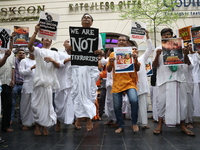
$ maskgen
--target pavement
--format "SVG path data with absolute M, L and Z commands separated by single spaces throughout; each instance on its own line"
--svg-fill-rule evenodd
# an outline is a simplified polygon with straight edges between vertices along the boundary
M 196 136 L 188 136 L 181 132 L 180 126 L 170 128 L 163 124 L 163 132 L 159 135 L 154 135 L 153 132 L 154 129 L 158 124 L 151 119 L 148 119 L 148 123 L 151 129 L 141 129 L 137 132 L 133 132 L 131 128 L 131 123 L 129 119 L 125 120 L 125 128 L 123 132 L 119 134 L 114 133 L 116 128 L 112 128 L 109 126 L 103 124 L 108 120 L 104 115 L 101 121 L 94 121 L 93 124 L 94 128 L 90 131 L 87 132 L 85 122 L 82 122 L 82 128 L 79 130 L 75 129 L 73 125 L 67 125 L 61 124 L 61 132 L 55 132 L 53 127 L 49 127 L 50 134 L 47 136 L 37 136 L 33 134 L 34 128 L 30 128 L 30 130 L 26 131 L 21 130 L 22 126 L 16 118 L 11 126 L 15 131 L 10 133 L 0 131 L 0 135 L 4 138 L 5 142 L 0 145 L 0 150 L 200 150 L 200 125 L 199 118 L 197 118 L 193 125 L 194 125 L 193 132 L 195 132 Z

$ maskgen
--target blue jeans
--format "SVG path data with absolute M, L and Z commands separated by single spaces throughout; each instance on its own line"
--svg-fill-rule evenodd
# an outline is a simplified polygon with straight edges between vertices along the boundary
M 136 89 L 132 88 L 127 90 L 119 93 L 113 93 L 113 98 L 114 106 L 115 116 L 116 114 L 117 123 L 119 126 L 119 127 L 123 129 L 124 127 L 124 121 L 122 113 L 122 96 L 125 91 L 126 93 L 128 97 L 129 101 L 129 102 L 131 105 L 131 113 L 132 123 L 133 125 L 137 124 L 138 114 L 138 98 Z
M 14 119 L 15 113 L 15 108 L 17 99 L 19 99 L 19 105 L 20 107 L 21 95 L 22 85 L 15 85 L 12 91 L 12 108 L 11 117 L 11 121 L 15 120 Z M 19 114 L 19 118 L 18 118 L 20 122 L 21 120 L 20 114 L 20 110 L 19 108 L 19 112 L 18 116 Z

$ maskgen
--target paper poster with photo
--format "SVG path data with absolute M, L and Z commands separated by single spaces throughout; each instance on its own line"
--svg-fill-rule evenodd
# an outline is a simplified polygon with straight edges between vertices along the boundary
M 115 64 L 115 73 L 121 73 L 130 72 L 134 72 L 134 67 L 132 55 L 132 47 L 114 47 Z
M 192 26 L 188 26 L 180 29 L 178 29 L 178 37 L 182 38 L 184 43 L 184 47 L 187 47 L 188 45 L 191 41 L 191 30 Z
M 154 75 L 153 74 L 152 66 L 152 62 L 151 58 L 148 58 L 145 63 L 145 67 L 147 75 L 148 76 Z
M 22 46 L 27 47 L 29 40 L 29 27 L 14 26 L 14 31 L 16 34 L 16 35 L 13 40 L 13 47 Z
M 10 38 L 11 30 L 9 29 L 0 28 L 0 50 L 8 50 L 10 47 Z
M 38 34 L 38 37 L 45 38 L 49 39 L 56 40 L 57 36 L 57 30 L 60 17 L 60 15 L 58 14 L 56 14 L 48 12 L 41 11 L 39 21 L 41 30 L 40 28 L 40 30 Z
M 83 66 L 87 65 L 88 66 L 98 66 L 98 55 L 94 54 L 94 50 L 98 50 L 99 34 L 99 29 L 95 28 L 74 27 L 69 27 L 70 40 L 72 48 L 71 57 L 71 65 L 76 65 Z
M 200 51 L 200 26 L 196 27 L 192 27 L 191 29 L 192 43 L 192 48 L 194 52 L 199 51 Z
M 146 24 L 141 22 L 132 21 L 131 32 L 130 38 L 131 40 L 144 41 L 146 40 L 146 34 L 145 30 L 146 28 Z
M 166 65 L 170 66 L 173 65 L 179 65 L 184 64 L 184 59 L 182 50 L 183 44 L 183 40 L 180 38 L 168 38 L 166 39 L 162 39 L 162 43 L 163 57 L 163 64 Z

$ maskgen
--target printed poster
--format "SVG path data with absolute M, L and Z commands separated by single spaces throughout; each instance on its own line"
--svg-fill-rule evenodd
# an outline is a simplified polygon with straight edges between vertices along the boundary
M 141 22 L 132 21 L 131 32 L 130 38 L 131 40 L 144 41 L 146 40 L 146 31 L 145 33 L 146 24 Z
M 181 38 L 168 38 L 166 39 L 162 39 L 162 45 L 163 55 L 163 59 L 164 65 L 169 65 L 167 66 L 176 65 L 184 64 L 183 51 L 182 53 L 183 41 Z
M 14 31 L 16 34 L 16 35 L 13 40 L 13 43 L 14 47 L 17 46 L 25 46 L 27 47 L 29 40 L 29 27 L 26 27 L 14 26 Z
M 40 28 L 40 30 L 38 34 L 38 37 L 45 38 L 49 39 L 56 40 L 57 36 L 57 30 L 58 24 L 60 17 L 60 16 L 61 15 L 52 13 L 41 11 L 39 21 L 41 30 Z
M 191 29 L 192 41 L 192 48 L 194 52 L 196 51 L 200 51 L 200 26 L 196 27 L 192 27 Z
M 94 51 L 99 49 L 98 48 L 99 34 L 99 29 L 93 28 L 75 27 L 69 27 L 70 39 L 71 45 L 73 49 L 72 48 L 71 57 L 71 65 L 76 65 L 83 66 L 87 65 L 90 66 L 98 66 L 98 55 L 94 54 Z
M 145 63 L 145 67 L 147 75 L 148 76 L 154 75 L 153 74 L 152 66 L 152 62 L 151 58 L 148 58 Z
M 9 29 L 0 28 L 0 50 L 8 50 L 10 47 L 10 38 L 11 30 Z
M 188 45 L 191 41 L 191 27 L 193 26 L 189 26 L 179 29 L 178 30 L 178 36 L 182 38 L 184 43 L 184 47 L 187 47 Z
M 132 55 L 132 47 L 114 47 L 114 54 L 116 59 L 115 60 L 115 73 L 121 73 L 130 72 L 134 72 L 134 67 Z

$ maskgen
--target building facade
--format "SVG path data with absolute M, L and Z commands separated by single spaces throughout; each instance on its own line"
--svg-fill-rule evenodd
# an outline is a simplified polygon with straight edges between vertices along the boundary
M 130 36 L 131 26 L 132 20 L 121 20 L 119 12 L 114 11 L 115 7 L 120 7 L 125 10 L 128 6 L 129 8 L 128 3 L 138 0 L 108 0 L 104 1 L 98 0 L 39 0 L 33 0 L 29 1 L 25 0 L 0 0 L 0 27 L 13 30 L 14 25 L 21 26 L 26 26 L 30 28 L 30 36 L 33 34 L 35 26 L 38 22 L 40 12 L 43 11 L 60 14 L 60 21 L 58 27 L 57 41 L 53 41 L 52 46 L 60 50 L 64 49 L 63 46 L 63 42 L 67 39 L 69 39 L 69 26 L 81 26 L 81 18 L 84 13 L 89 13 L 93 16 L 94 20 L 92 27 L 99 28 L 99 33 L 107 33 L 106 39 L 110 39 L 108 44 L 112 44 L 112 38 L 114 43 L 116 38 L 120 35 Z M 174 13 L 178 13 L 181 15 L 187 14 L 187 17 L 184 19 L 179 19 L 171 25 L 174 30 L 175 31 L 180 28 L 191 25 L 200 26 L 200 13 L 199 8 L 200 4 L 199 0 L 179 0 Z M 139 50 L 146 50 L 146 42 L 139 42 L 131 41 L 131 44 L 138 46 Z M 157 37 L 158 37 L 156 41 L 157 45 L 160 45 L 160 30 L 167 26 L 158 26 L 157 29 Z M 153 40 L 153 33 L 149 35 Z

